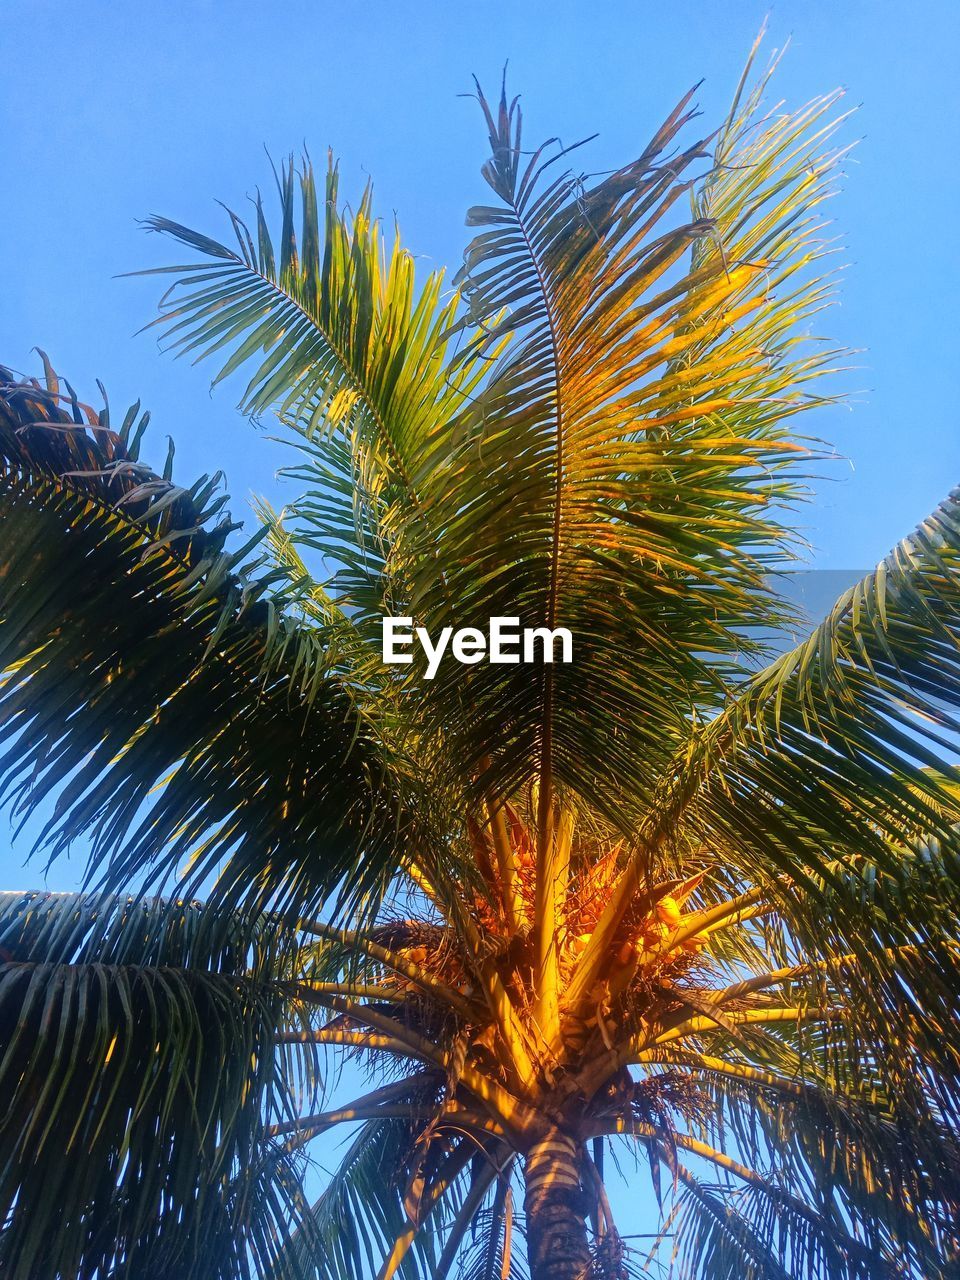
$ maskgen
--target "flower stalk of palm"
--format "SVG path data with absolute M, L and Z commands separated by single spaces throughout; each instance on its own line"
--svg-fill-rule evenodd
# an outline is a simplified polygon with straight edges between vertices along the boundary
M 762 78 L 711 138 L 681 142 L 693 119 L 685 99 L 637 161 L 599 177 L 567 170 L 556 147 L 524 152 L 517 103 L 486 104 L 493 203 L 470 211 L 477 232 L 449 298 L 435 275 L 417 290 L 412 259 L 398 244 L 386 255 L 367 193 L 353 215 L 338 208 L 335 167 L 320 198 L 309 163 L 279 173 L 282 231 L 273 238 L 259 197 L 251 230 L 235 215 L 236 250 L 161 218 L 151 223 L 201 254 L 174 276 L 160 319 L 177 347 L 225 359 L 220 377 L 253 362 L 243 408 L 276 414 L 297 455 L 299 495 L 280 518 L 262 503 L 258 535 L 235 550 L 214 479 L 185 490 L 141 464 L 136 411 L 115 431 L 47 373 L 47 389 L 6 377 L 0 408 L 0 715 L 2 788 L 26 814 L 56 798 L 41 837 L 55 853 L 85 834 L 107 898 L 12 899 L 1 913 L 0 1080 L 12 1098 L 0 1131 L 0 1257 L 12 1276 L 300 1276 L 531 1275 L 537 1280 L 626 1275 L 640 1263 L 629 1238 L 662 1224 L 614 1221 L 604 1152 L 624 1147 L 644 1155 L 685 1275 L 946 1278 L 957 1268 L 960 887 L 954 754 L 960 698 L 960 500 L 951 496 L 796 648 L 763 667 L 762 637 L 789 615 L 771 582 L 790 557 L 789 511 L 812 450 L 793 430 L 837 358 L 806 332 L 829 295 L 820 207 L 832 180 L 830 97 L 797 114 L 761 111 Z M 437 679 L 380 662 L 380 619 L 408 615 L 434 630 L 505 617 L 574 634 L 573 664 L 442 666 Z M 338 1172 L 313 1208 L 304 1203 L 299 1164 L 317 1136 L 342 1123 L 360 1127 Z M 355 1099 L 312 1104 L 325 1054 L 345 1054 L 388 1077 Z M 37 1188 L 56 1176 L 58 1228 Z M 141 900 L 174 875 L 178 899 Z

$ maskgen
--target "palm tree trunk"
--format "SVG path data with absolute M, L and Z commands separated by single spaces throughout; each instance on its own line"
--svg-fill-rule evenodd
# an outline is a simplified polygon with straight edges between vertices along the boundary
M 531 1280 L 587 1280 L 590 1268 L 590 1256 L 586 1228 L 587 1199 L 580 1183 L 576 1144 L 564 1135 L 556 1133 L 531 1147 L 526 1157 L 524 1172 L 528 1263 Z

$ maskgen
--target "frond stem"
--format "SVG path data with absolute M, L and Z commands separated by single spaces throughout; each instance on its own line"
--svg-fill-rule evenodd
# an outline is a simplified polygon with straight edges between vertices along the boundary
M 476 1018 L 476 1011 L 462 995 L 436 979 L 418 965 L 402 956 L 399 952 L 384 947 L 356 931 L 340 929 L 315 920 L 300 922 L 299 928 L 304 932 L 339 943 L 346 947 L 359 949 L 394 971 L 406 977 L 416 985 L 453 1009 L 469 1020 Z

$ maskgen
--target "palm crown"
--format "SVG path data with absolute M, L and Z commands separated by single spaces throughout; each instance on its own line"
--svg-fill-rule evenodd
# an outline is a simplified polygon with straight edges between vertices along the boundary
M 243 410 L 276 415 L 294 451 L 299 495 L 280 516 L 261 503 L 258 535 L 237 547 L 215 476 L 186 489 L 141 463 L 138 407 L 117 427 L 47 373 L 46 386 L 6 376 L 0 407 L 0 712 L 3 791 L 24 814 L 46 805 L 42 839 L 56 853 L 85 834 L 97 883 L 83 896 L 7 895 L 0 909 L 0 1075 L 8 1100 L 0 1134 L 0 1255 L 11 1276 L 411 1276 L 620 1277 L 645 1266 L 604 1192 L 604 1150 L 624 1144 L 644 1157 L 684 1274 L 712 1277 L 950 1276 L 958 1265 L 957 782 L 948 765 L 960 695 L 960 499 L 953 494 L 794 650 L 763 666 L 763 639 L 790 616 L 774 584 L 793 554 L 789 514 L 816 449 L 794 431 L 838 357 L 807 332 L 831 290 L 821 211 L 835 168 L 831 96 L 796 114 L 765 110 L 746 76 L 720 130 L 698 140 L 685 98 L 637 161 L 599 177 L 576 173 L 558 145 L 525 150 L 518 103 L 487 104 L 490 204 L 469 211 L 476 233 L 451 293 L 436 274 L 417 287 L 409 253 L 385 246 L 367 191 L 354 213 L 340 209 L 335 166 L 320 196 L 310 163 L 278 173 L 282 229 L 273 237 L 259 196 L 251 228 L 231 213 L 236 249 L 158 217 L 150 223 L 200 254 L 173 275 L 159 318 L 174 347 L 251 370 Z M 443 665 L 439 677 L 381 662 L 380 623 L 388 615 L 459 628 L 502 616 L 575 636 L 573 663 Z M 303 1161 L 313 1139 L 340 1122 L 356 1128 L 344 1162 L 314 1206 L 304 1201 Z M 352 1054 L 386 1081 L 341 1106 L 320 1099 L 328 1053 Z

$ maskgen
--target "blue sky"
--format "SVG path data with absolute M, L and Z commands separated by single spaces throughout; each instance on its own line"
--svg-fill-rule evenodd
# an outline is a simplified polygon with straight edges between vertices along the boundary
M 136 219 L 159 212 L 219 236 L 225 228 L 217 197 L 239 209 L 254 188 L 272 183 L 264 147 L 277 157 L 306 144 L 319 161 L 328 145 L 343 158 L 344 188 L 354 195 L 370 174 L 379 212 L 400 222 L 406 241 L 428 266 L 457 263 L 466 238 L 463 211 L 481 197 L 485 138 L 476 104 L 462 97 L 474 72 L 492 92 L 507 58 L 511 88 L 522 93 L 529 138 L 558 134 L 566 143 L 598 130 L 588 163 L 599 170 L 632 157 L 685 89 L 705 77 L 699 98 L 710 120 L 722 113 L 764 14 L 770 11 L 768 49 L 792 42 L 774 86 L 793 106 L 841 84 L 857 112 L 844 137 L 860 139 L 832 212 L 850 265 L 826 331 L 858 353 L 851 405 L 822 413 L 815 429 L 843 454 L 806 517 L 817 568 L 868 568 L 960 479 L 956 338 L 958 166 L 958 114 L 950 91 L 960 50 L 960 9 L 955 0 L 805 0 L 773 7 L 755 0 L 676 0 L 671 4 L 523 0 L 482 5 L 426 0 L 405 4 L 289 0 L 281 6 L 230 0 L 122 5 L 81 0 L 5 0 L 0 115 L 5 191 L 0 204 L 0 361 L 23 371 L 38 368 L 31 347 L 41 345 L 84 398 L 94 399 L 99 376 L 118 409 L 138 397 L 154 412 L 153 456 L 162 460 L 167 432 L 175 438 L 179 479 L 224 467 L 239 515 L 251 490 L 284 500 L 272 477 L 279 455 L 234 412 L 230 387 L 208 395 L 209 372 L 159 354 L 153 335 L 133 333 L 154 313 L 156 282 L 115 278 L 119 273 L 175 260 L 174 246 L 143 234 Z M 0 838 L 1 887 L 22 888 L 42 880 L 41 866 L 23 867 L 27 841 L 8 847 L 5 822 Z M 70 888 L 79 868 L 61 863 L 46 878 L 52 888 Z

